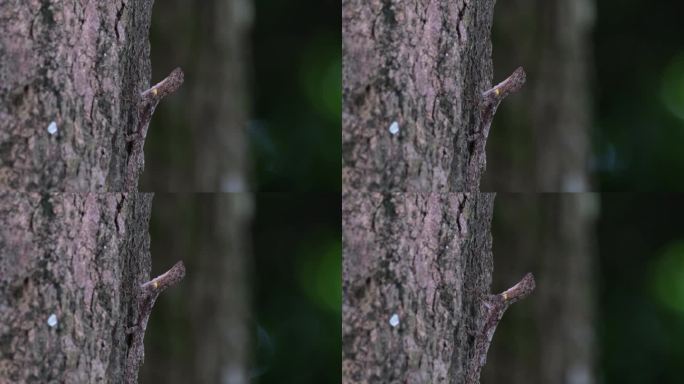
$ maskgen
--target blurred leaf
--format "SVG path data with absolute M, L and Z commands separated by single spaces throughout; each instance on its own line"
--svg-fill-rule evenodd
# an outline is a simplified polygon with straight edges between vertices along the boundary
M 316 244 L 307 243 L 304 257 L 299 258 L 298 273 L 298 278 L 300 286 L 307 296 L 318 305 L 329 311 L 336 313 L 341 313 L 341 245 L 340 240 L 331 238 L 324 242 Z
M 684 241 L 678 241 L 668 245 L 664 252 L 655 262 L 652 274 L 652 283 L 653 291 L 659 303 L 684 315 Z

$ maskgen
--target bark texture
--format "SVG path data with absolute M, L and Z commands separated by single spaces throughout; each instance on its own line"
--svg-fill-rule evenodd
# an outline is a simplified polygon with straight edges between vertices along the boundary
M 65 382 L 70 383 L 119 383 L 123 381 L 128 343 L 126 329 L 135 323 L 138 309 L 135 296 L 138 286 L 149 279 L 150 265 L 148 223 L 152 196 L 147 194 L 46 194 L 9 192 L 0 194 L 0 377 L 2 382 L 23 383 Z
M 176 291 L 175 295 L 162 295 L 156 304 L 147 337 L 150 342 L 149 356 L 153 356 L 142 368 L 142 382 L 175 384 L 192 382 L 240 384 L 249 382 L 248 363 L 251 352 L 249 341 L 251 335 L 248 325 L 250 294 L 249 284 L 250 258 L 249 226 L 252 218 L 252 196 L 248 194 L 210 194 L 180 195 L 157 194 L 152 215 L 153 249 L 160 270 L 180 259 L 184 259 L 189 271 L 183 283 L 185 289 Z
M 490 32 L 495 0 L 472 1 L 462 0 L 407 1 L 395 2 L 375 0 L 342 0 L 343 41 L 343 101 L 342 122 L 343 188 L 361 191 L 388 191 L 441 192 L 474 190 L 466 186 L 467 169 L 476 149 L 469 140 L 480 128 L 480 95 L 491 86 L 492 74 Z
M 33 0 L 8 0 L 0 3 L 0 140 L 0 185 L 2 190 L 32 191 L 122 191 L 128 153 L 125 136 L 137 127 L 137 103 L 140 93 L 149 86 L 150 74 L 148 32 L 152 1 L 83 1 L 67 0 L 54 2 Z
M 186 73 L 187 80 L 181 89 L 178 97 L 159 106 L 148 137 L 147 168 L 142 181 L 143 190 L 209 192 L 243 192 L 249 190 L 247 155 L 248 144 L 245 135 L 250 105 L 246 87 L 248 71 L 248 39 L 252 23 L 253 6 L 251 0 L 169 0 L 155 11 L 152 29 L 154 46 L 152 52 L 154 72 L 165 73 L 179 64 Z
M 538 288 L 533 296 L 519 304 L 520 310 L 510 312 L 498 331 L 491 348 L 488 363 L 483 370 L 482 383 L 540 384 L 544 383 L 589 384 L 597 382 L 594 366 L 595 354 L 594 320 L 595 316 L 594 293 L 593 230 L 598 208 L 598 196 L 590 194 L 513 195 L 498 194 L 493 228 L 496 271 L 493 276 L 496 289 L 510 285 L 510 280 L 531 269 L 536 273 Z
M 478 293 L 488 293 L 492 268 L 490 225 L 494 196 L 490 194 L 384 194 L 344 193 L 343 198 L 343 335 L 342 368 L 344 383 L 463 383 L 470 360 L 474 355 L 475 338 L 481 326 L 485 312 L 478 299 Z
M 497 71 L 502 77 L 510 71 L 509 66 L 523 65 L 530 75 L 520 97 L 502 105 L 491 134 L 488 155 L 489 170 L 485 174 L 482 183 L 482 190 L 522 192 L 579 192 L 591 190 L 589 173 L 591 116 L 590 83 L 590 46 L 594 15 L 594 0 L 513 0 L 499 3 L 497 11 L 502 17 L 495 18 L 493 34 Z

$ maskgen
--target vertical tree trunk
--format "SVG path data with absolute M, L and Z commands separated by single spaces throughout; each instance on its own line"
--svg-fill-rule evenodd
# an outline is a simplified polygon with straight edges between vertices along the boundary
M 14 0 L 0 2 L 0 142 L 0 188 L 25 191 L 122 191 L 128 155 L 125 135 L 134 132 L 138 123 L 137 105 L 140 93 L 149 86 L 150 74 L 148 32 L 152 0 L 108 2 L 66 0 L 57 2 Z
M 594 304 L 592 300 L 594 263 L 591 256 L 593 252 L 592 230 L 597 214 L 597 196 L 589 194 L 517 195 L 499 194 L 493 228 L 496 269 L 494 275 L 495 285 L 502 287 L 530 267 L 538 277 L 538 289 L 533 299 L 521 304 L 533 307 L 531 311 L 512 311 L 498 331 L 490 351 L 488 364 L 483 371 L 482 383 L 596 383 L 594 367 Z
M 588 60 L 593 8 L 592 0 L 515 0 L 500 3 L 498 12 L 508 15 L 494 20 L 495 56 L 503 71 L 509 65 L 523 63 L 530 73 L 528 85 L 519 99 L 503 105 L 491 134 L 488 153 L 490 166 L 482 183 L 485 190 L 572 192 L 588 190 L 589 129 L 590 125 Z M 594 209 L 596 196 L 588 195 L 560 195 L 545 196 L 499 196 L 495 217 L 494 242 L 496 267 L 494 283 L 500 287 L 523 272 L 521 265 L 538 272 L 538 294 L 530 302 L 522 304 L 534 308 L 531 316 L 517 310 L 502 326 L 492 346 L 488 365 L 483 374 L 483 383 L 595 383 L 592 290 Z
M 153 20 L 154 49 L 152 53 L 155 72 L 166 73 L 176 65 L 181 65 L 188 80 L 180 91 L 180 96 L 171 102 L 160 105 L 149 133 L 147 171 L 143 177 L 144 190 L 210 192 L 243 192 L 249 190 L 247 155 L 246 128 L 250 105 L 246 87 L 248 71 L 248 40 L 252 19 L 252 4 L 250 0 L 171 0 L 164 2 L 164 7 L 158 10 Z
M 189 272 L 184 283 L 186 289 L 177 291 L 176 297 L 161 297 L 155 308 L 155 316 L 151 320 L 147 339 L 151 341 L 149 352 L 154 358 L 147 361 L 143 368 L 143 382 L 184 383 L 190 382 L 239 384 L 248 382 L 248 361 L 250 356 L 248 323 L 249 305 L 249 226 L 252 215 L 252 196 L 247 194 L 198 194 L 191 197 L 173 194 L 157 194 L 152 222 L 152 251 L 165 261 L 159 264 L 170 264 L 181 258 L 186 260 Z
M 65 382 L 70 383 L 123 382 L 129 340 L 125 331 L 137 320 L 138 308 L 135 296 L 139 285 L 148 279 L 150 268 L 148 225 L 152 195 L 146 194 L 33 194 L 8 192 L 0 194 L 0 377 L 2 382 L 25 383 Z
M 474 354 L 475 337 L 483 320 L 483 312 L 476 293 L 488 293 L 492 268 L 490 225 L 494 196 L 490 194 L 382 194 L 344 193 L 343 200 L 343 379 L 344 383 L 388 382 L 415 383 L 463 383 L 470 359 Z
M 483 180 L 483 190 L 543 192 L 580 192 L 590 190 L 589 179 L 590 137 L 591 117 L 588 68 L 594 9 L 593 0 L 513 0 L 500 3 L 498 12 L 507 16 L 495 18 L 494 31 L 496 61 L 502 73 L 510 66 L 522 63 L 530 74 L 528 83 L 520 98 L 503 105 L 492 130 L 488 153 L 490 167 Z
M 495 1 L 437 0 L 429 2 L 413 0 L 394 2 L 386 1 L 342 0 L 343 41 L 343 105 L 342 126 L 343 184 L 345 189 L 379 191 L 470 191 L 478 188 L 479 175 L 469 181 L 468 166 L 477 155 L 471 140 L 480 130 L 480 104 L 483 92 L 489 88 L 492 75 L 490 31 Z

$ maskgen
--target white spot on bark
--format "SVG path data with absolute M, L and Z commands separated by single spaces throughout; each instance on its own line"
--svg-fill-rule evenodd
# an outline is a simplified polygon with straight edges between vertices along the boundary
M 394 123 L 393 121 L 389 128 L 389 132 L 393 135 L 395 135 L 399 133 L 399 126 L 398 122 L 395 121 Z
M 397 327 L 399 324 L 400 322 L 399 317 L 396 313 L 394 314 L 393 314 L 389 320 L 389 324 L 393 327 Z
M 57 126 L 56 122 L 52 121 L 48 126 L 47 129 L 48 133 L 52 135 L 56 134 L 58 129 Z
M 56 315 L 53 313 L 48 317 L 47 324 L 51 327 L 55 327 L 57 324 L 58 323 Z

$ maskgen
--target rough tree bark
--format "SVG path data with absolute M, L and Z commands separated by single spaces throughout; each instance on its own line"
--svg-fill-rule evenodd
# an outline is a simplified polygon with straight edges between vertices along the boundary
M 126 143 L 125 136 L 134 132 L 139 123 L 138 108 L 141 93 L 150 85 L 150 71 L 148 33 L 152 1 L 85 2 L 69 0 L 55 2 L 39 1 L 9 0 L 0 3 L 0 147 L 0 188 L 4 190 L 37 191 L 122 191 L 131 145 Z
M 249 190 L 245 129 L 250 108 L 246 85 L 248 76 L 248 39 L 253 17 L 252 2 L 248 0 L 169 0 L 154 13 L 152 30 L 153 38 L 152 60 L 155 72 L 166 73 L 179 64 L 184 70 L 188 79 L 175 99 L 159 106 L 149 134 L 146 168 L 141 184 L 144 190 L 160 191 L 223 192 L 243 192 Z
M 485 317 L 485 309 L 478 300 L 479 294 L 489 292 L 492 263 L 490 225 L 494 198 L 493 194 L 387 194 L 345 193 L 343 197 L 343 379 L 345 383 L 393 382 L 412 383 L 463 383 L 475 351 L 475 341 Z
M 127 328 L 135 324 L 139 314 L 136 295 L 139 285 L 149 280 L 150 264 L 148 226 L 152 196 L 148 194 L 36 194 L 7 192 L 0 195 L 0 381 L 18 383 L 68 382 L 72 383 L 123 382 L 130 339 L 127 335 Z
M 508 284 L 508 280 L 525 272 L 520 265 L 530 266 L 538 277 L 538 290 L 532 299 L 522 304 L 532 310 L 511 311 L 495 337 L 482 378 L 482 383 L 581 383 L 588 384 L 596 382 L 594 366 L 594 332 L 593 272 L 594 268 L 592 231 L 597 213 L 598 196 L 591 194 L 516 195 L 498 194 L 494 220 L 494 244 L 496 269 L 494 285 L 502 288 Z
M 591 112 L 590 103 L 590 46 L 594 15 L 594 0 L 513 0 L 500 3 L 498 11 L 507 17 L 497 17 L 494 22 L 495 60 L 499 72 L 503 75 L 508 72 L 508 67 L 522 63 L 531 75 L 527 84 L 519 97 L 503 105 L 495 121 L 487 155 L 490 166 L 482 182 L 483 190 L 521 192 L 581 192 L 591 190 L 589 173 Z
M 343 184 L 345 189 L 376 191 L 473 191 L 478 189 L 482 163 L 476 169 L 477 173 L 469 175 L 468 167 L 473 161 L 480 162 L 476 146 L 483 123 L 480 111 L 482 93 L 491 87 L 492 75 L 490 32 L 495 0 L 472 1 L 462 0 L 409 1 L 393 2 L 386 1 L 344 0 L 342 4 L 343 32 L 343 109 L 342 124 Z
M 51 382 L 135 382 L 143 355 L 142 342 L 149 311 L 159 292 L 182 277 L 184 270 L 180 262 L 174 272 L 142 287 L 149 278 L 150 263 L 148 229 L 152 195 L 135 193 L 142 164 L 142 145 L 149 120 L 158 101 L 182 83 L 182 72 L 148 90 L 150 77 L 148 32 L 153 1 L 83 2 L 68 0 L 56 2 L 11 0 L 0 3 L 0 180 L 0 360 L 0 378 L 16 382 L 36 383 Z M 131 193 L 117 194 L 105 192 L 125 190 Z
M 248 233 L 252 215 L 252 196 L 248 194 L 199 194 L 193 195 L 157 194 L 152 212 L 152 252 L 160 257 L 154 261 L 159 265 L 168 265 L 184 257 L 190 272 L 183 283 L 184 289 L 177 291 L 174 297 L 168 295 L 159 299 L 147 336 L 150 343 L 149 354 L 154 357 L 142 367 L 142 382 L 181 383 L 193 382 L 239 384 L 249 382 L 248 363 L 251 351 L 249 346 L 250 332 L 247 319 L 249 313 L 250 237 Z M 193 254 L 192 259 L 183 256 Z

